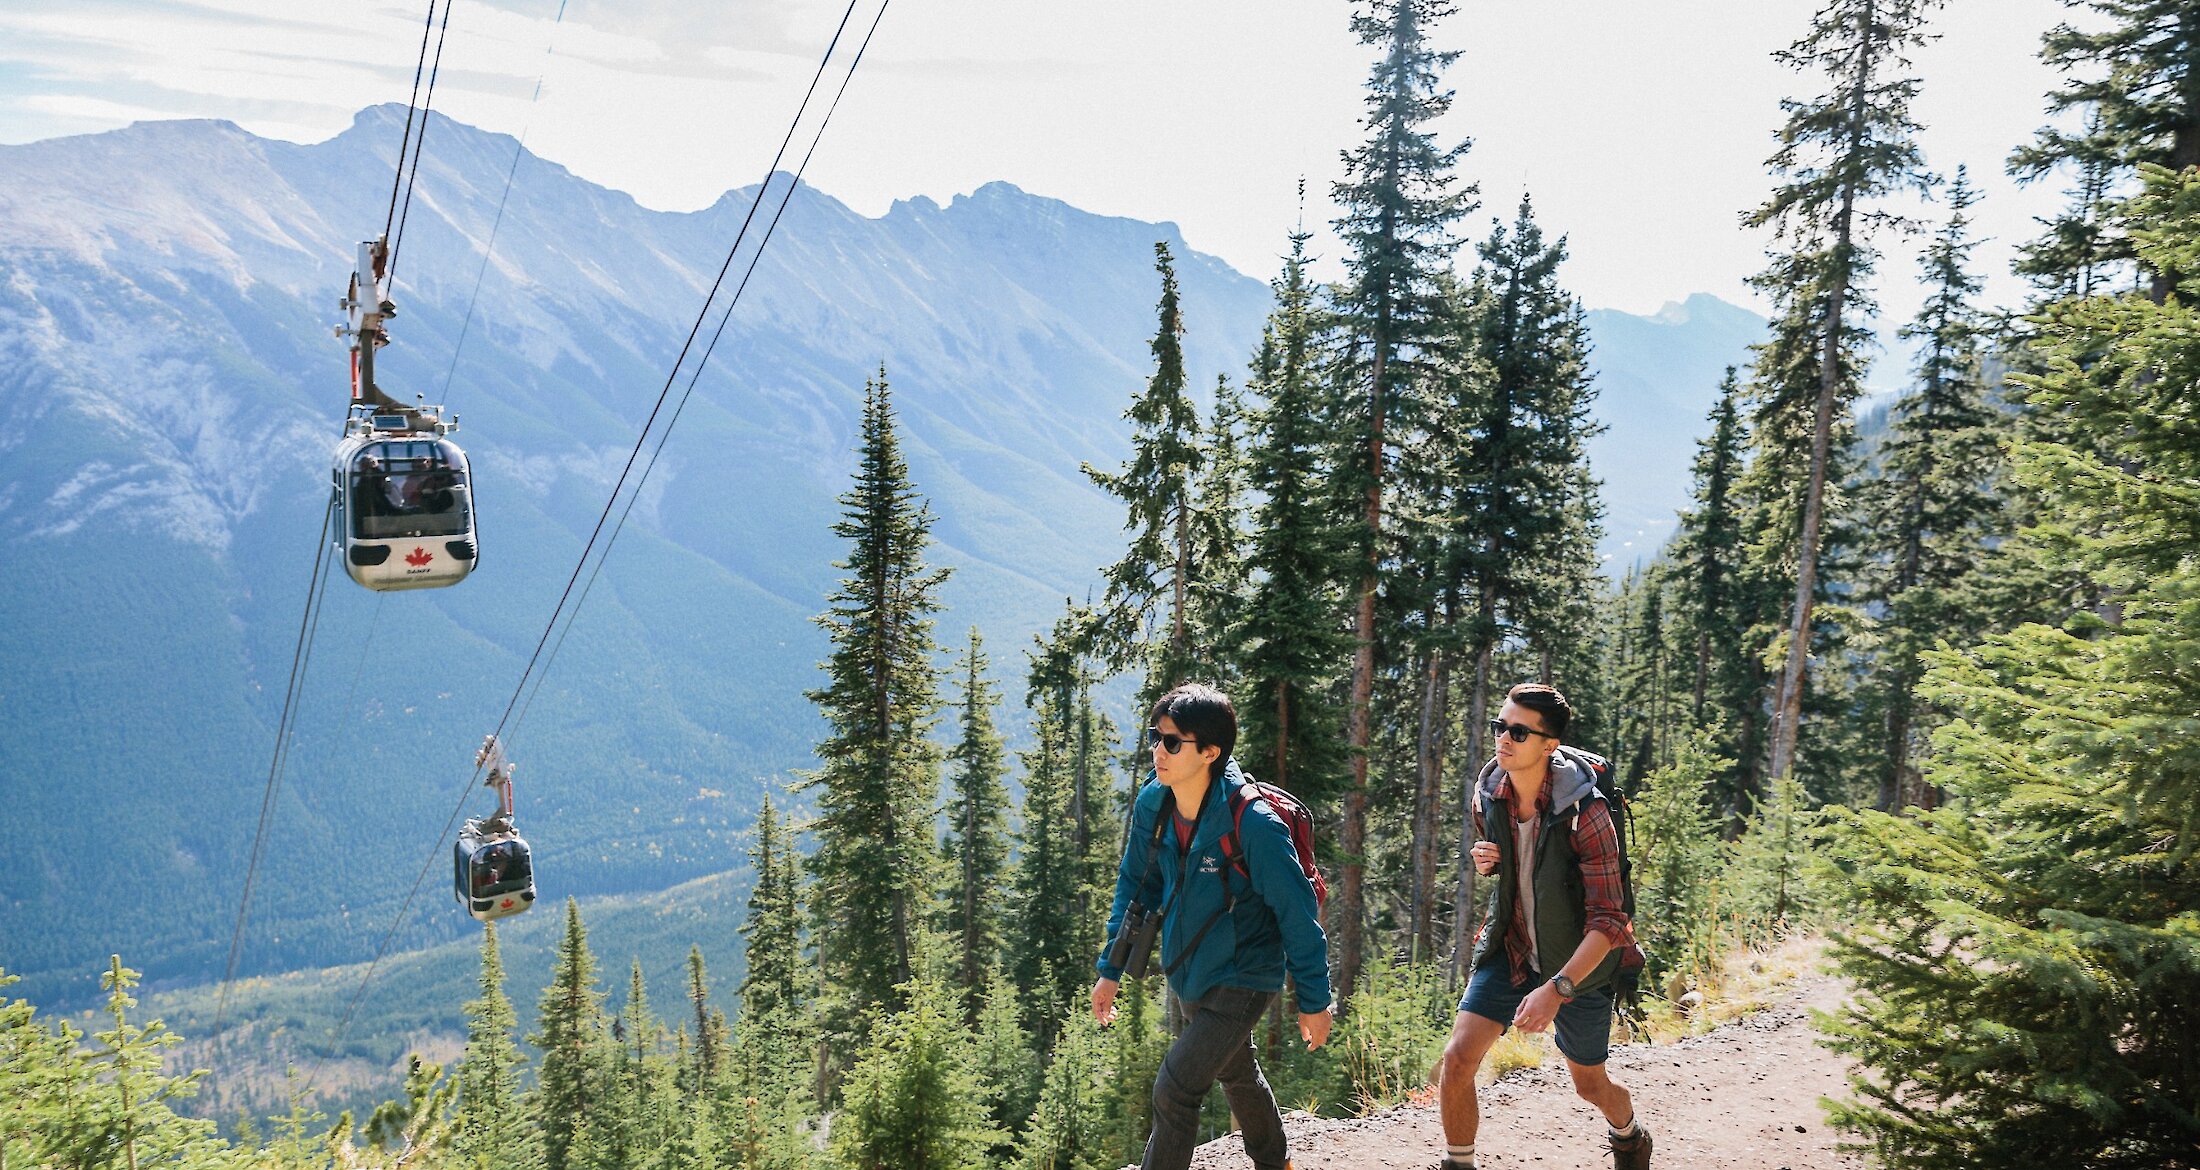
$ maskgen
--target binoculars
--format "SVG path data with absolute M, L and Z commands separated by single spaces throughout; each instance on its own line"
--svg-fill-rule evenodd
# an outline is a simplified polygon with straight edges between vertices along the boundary
M 1119 968 L 1125 981 L 1143 978 L 1147 971 L 1153 945 L 1162 924 L 1161 911 L 1146 909 L 1134 900 L 1128 906 L 1118 934 L 1111 945 L 1108 957 L 1110 964 Z

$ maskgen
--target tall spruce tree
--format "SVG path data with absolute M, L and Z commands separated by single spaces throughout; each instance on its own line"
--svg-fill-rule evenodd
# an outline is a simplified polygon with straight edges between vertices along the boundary
M 1327 469 L 1319 345 L 1319 314 L 1307 273 L 1309 232 L 1295 230 L 1282 273 L 1272 283 L 1275 300 L 1248 382 L 1256 401 L 1249 414 L 1247 486 L 1256 494 L 1246 552 L 1247 589 L 1235 649 L 1239 677 L 1240 756 L 1261 774 L 1323 810 L 1341 794 L 1348 777 L 1335 695 L 1350 643 L 1338 616 L 1345 608 L 1337 585 L 1341 532 L 1323 486 Z
M 758 813 L 755 844 L 749 854 L 754 878 L 747 914 L 738 930 L 745 942 L 745 972 L 739 991 L 745 1015 L 754 1020 L 780 1011 L 795 1012 L 806 1006 L 811 985 L 803 955 L 800 856 L 794 849 L 785 823 L 777 818 L 768 793 Z
M 2189 0 L 2064 0 L 2069 8 L 2090 10 L 2100 24 L 2084 31 L 2066 22 L 2044 36 L 2041 58 L 2069 78 L 2048 100 L 2051 110 L 2083 112 L 2085 127 L 2075 134 L 2049 125 L 2012 156 L 2009 169 L 2021 179 L 2036 179 L 2064 166 L 2076 167 L 2080 180 L 2070 211 L 2048 223 L 2049 231 L 2028 253 L 2032 274 L 2052 280 L 2058 265 L 2067 277 L 2088 277 L 2103 264 L 2135 255 L 2107 203 L 2137 180 L 2140 166 L 2151 164 L 2177 169 L 2200 164 L 2200 19 Z M 2151 296 L 2160 301 L 2183 274 L 2147 269 Z M 2091 279 L 2066 281 L 2057 292 L 2090 292 Z
M 842 1027 L 853 1026 L 885 1009 L 913 972 L 912 949 L 927 899 L 936 886 L 937 849 L 932 829 L 939 796 L 939 752 L 928 736 L 939 708 L 932 615 L 940 608 L 935 593 L 948 573 L 923 561 L 933 517 L 916 492 L 901 450 L 884 369 L 866 385 L 856 485 L 839 499 L 844 512 L 832 531 L 850 543 L 844 576 L 820 622 L 831 639 L 827 686 L 810 694 L 831 730 L 818 749 L 821 766 L 804 784 L 818 794 L 811 896 L 821 972 L 842 1003 Z
M 1009 973 L 1024 993 L 1025 1026 L 1042 1050 L 1051 1047 L 1060 1004 L 1072 1001 L 1083 987 L 1095 947 L 1085 945 L 1095 931 L 1089 906 L 1084 907 L 1087 866 L 1077 847 L 1072 812 L 1081 710 L 1077 688 L 1060 684 L 1060 664 L 1075 657 L 1064 644 L 1075 632 L 1058 626 L 1053 644 L 1042 642 L 1033 656 L 1033 673 L 1026 700 L 1033 713 L 1033 746 L 1021 753 L 1025 776 L 1017 855 L 1010 881 L 1012 919 Z
M 2062 625 L 2028 624 L 1966 649 L 1933 652 L 1923 691 L 1955 714 L 1937 736 L 1928 774 L 1950 792 L 1949 805 L 1911 818 L 1864 810 L 1844 818 L 1834 844 L 1855 930 L 1837 938 L 1839 966 L 1858 992 L 1831 1030 L 1833 1046 L 1866 1066 L 1854 1103 L 1834 1107 L 1833 1121 L 1870 1141 L 1882 1164 L 1900 1170 L 2055 1164 L 2132 1169 L 2200 1165 L 2200 969 L 2192 944 L 2200 895 L 2200 674 L 2200 412 L 2190 388 L 2200 376 L 2200 263 L 2200 173 L 2148 169 L 2127 233 L 2149 271 L 2181 274 L 2163 303 L 2136 294 L 2061 303 L 2040 322 L 2042 373 L 2024 377 L 2033 409 L 2067 414 L 2092 442 L 2019 444 L 2015 471 L 2051 501 L 2036 547 L 2118 585 L 2117 606 L 2105 615 L 2081 610 Z
M 981 1170 L 994 1164 L 989 1153 L 1006 1138 L 991 1126 L 985 1104 L 992 1091 L 979 1075 L 975 1042 L 963 1019 L 959 996 L 949 986 L 929 984 L 908 988 L 904 1006 L 873 1030 L 867 1053 L 850 1073 L 845 1102 L 833 1125 L 834 1164 L 856 1170 Z
M 1525 196 L 1510 228 L 1500 225 L 1479 249 L 1480 264 L 1460 318 L 1463 375 L 1448 381 L 1444 410 L 1457 430 L 1457 439 L 1444 447 L 1442 510 L 1445 610 L 1462 629 L 1456 645 L 1472 672 L 1466 717 L 1466 771 L 1459 786 L 1462 834 L 1469 831 L 1464 815 L 1479 764 L 1491 754 L 1483 732 L 1494 709 L 1495 655 L 1501 641 L 1524 638 L 1540 658 L 1558 641 L 1588 638 L 1591 615 L 1569 608 L 1596 596 L 1594 543 L 1602 510 L 1586 472 L 1585 442 L 1594 432 L 1586 323 L 1578 301 L 1557 282 L 1566 244 L 1546 240 Z M 1473 917 L 1473 873 L 1462 838 L 1451 876 L 1454 923 L 1467 924 Z M 1455 931 L 1454 969 L 1463 976 L 1469 950 Z M 1446 751 L 1423 751 L 1429 767 L 1442 768 Z M 1433 908 L 1433 891 L 1417 900 Z M 1448 660 L 1436 674 L 1449 675 Z
M 1336 293 L 1341 332 L 1333 435 L 1340 445 L 1334 478 L 1340 510 L 1357 521 L 1351 549 L 1354 651 L 1346 730 L 1353 776 L 1342 801 L 1341 870 L 1335 907 L 1338 994 L 1348 1002 L 1362 966 L 1370 754 L 1375 734 L 1374 694 L 1377 671 L 1377 595 L 1384 581 L 1385 503 L 1394 446 L 1416 428 L 1416 387 L 1439 374 L 1450 309 L 1439 283 L 1458 245 L 1451 225 L 1475 207 L 1475 187 L 1459 184 L 1456 168 L 1469 143 L 1440 147 L 1430 126 L 1450 109 L 1452 93 L 1441 85 L 1440 74 L 1459 54 L 1430 48 L 1427 37 L 1436 23 L 1456 10 L 1450 0 L 1366 0 L 1351 22 L 1358 39 L 1380 53 L 1366 85 L 1365 143 L 1342 154 L 1346 175 L 1332 192 L 1342 211 L 1336 227 L 1345 245 L 1347 278 Z
M 1989 542 L 2000 535 L 2000 502 L 1994 487 L 2001 458 L 2001 417 L 1989 402 L 1982 365 L 1985 328 L 1973 303 L 1982 283 L 1966 269 L 1970 250 L 1967 212 L 1977 199 L 1960 169 L 1949 195 L 1950 217 L 1923 257 L 1931 292 L 1917 319 L 1904 328 L 1903 337 L 1921 346 L 1913 388 L 1895 405 L 1893 426 L 1879 453 L 1880 473 L 1860 487 L 1861 531 L 1871 534 L 1859 597 L 1880 610 L 1878 643 L 1866 683 L 1882 728 L 1877 807 L 1885 811 L 1911 804 L 1932 807 L 1936 793 L 1922 781 L 1913 759 L 1930 733 L 1932 721 L 1921 717 L 1916 691 L 1923 652 L 1940 640 L 1967 645 L 1984 631 L 1984 616 L 1965 586 L 1984 559 Z
M 1750 439 L 1734 367 L 1728 367 L 1709 417 L 1710 431 L 1698 444 L 1692 467 L 1691 504 L 1681 515 L 1679 531 L 1669 549 L 1674 615 L 1689 655 L 1689 729 L 1706 739 L 1709 753 L 1731 761 L 1713 776 L 1705 792 L 1713 807 L 1723 817 L 1729 835 L 1739 832 L 1764 758 L 1762 709 L 1768 673 L 1760 656 L 1752 653 L 1751 629 L 1762 622 L 1762 590 L 1752 597 L 1750 567 L 1743 562 L 1748 504 L 1742 493 Z
M 458 1073 L 458 1120 L 452 1144 L 460 1164 L 473 1170 L 492 1170 L 516 1163 L 529 1164 L 537 1162 L 538 1134 L 521 1100 L 521 1076 L 526 1057 L 515 1042 L 516 1014 L 506 994 L 496 926 L 485 923 L 481 954 L 480 995 L 465 1006 L 469 1037 Z
M 963 686 L 958 704 L 960 737 L 948 754 L 950 794 L 944 856 L 957 875 L 948 899 L 946 930 L 957 941 L 957 982 L 971 1000 L 972 1022 L 977 1014 L 976 998 L 984 987 L 988 972 L 999 960 L 1002 925 L 998 903 L 999 887 L 1007 865 L 1007 832 L 1006 751 L 994 721 L 999 689 L 986 675 L 988 665 L 978 628 L 972 627 L 967 651 L 958 671 Z
M 542 1140 L 543 1165 L 548 1170 L 568 1170 L 575 1165 L 572 1155 L 575 1136 L 592 1113 L 603 1088 L 605 1019 L 592 956 L 576 901 L 567 898 L 565 922 L 555 956 L 552 979 L 538 1004 L 538 1030 L 529 1039 L 541 1054 L 535 1103 Z
M 1808 33 L 1775 58 L 1792 69 L 1824 75 L 1829 87 L 1817 97 L 1783 102 L 1788 117 L 1769 165 L 1782 180 L 1769 200 L 1746 219 L 1748 225 L 1774 227 L 1773 262 L 1752 281 L 1774 301 L 1774 337 L 1760 349 L 1756 372 L 1758 467 L 1794 485 L 1773 515 L 1771 551 L 1795 566 L 1784 659 L 1775 694 L 1769 773 L 1775 781 L 1790 774 L 1796 759 L 1809 659 L 1816 631 L 1812 618 L 1824 587 L 1820 576 L 1831 487 L 1839 482 L 1851 408 L 1865 364 L 1860 352 L 1875 305 L 1867 287 L 1878 256 L 1873 237 L 1880 229 L 1903 226 L 1881 203 L 1888 195 L 1921 188 L 1926 180 L 1909 106 L 1919 88 L 1908 55 L 1927 40 L 1925 18 L 1942 0 L 1832 0 L 1820 8 Z
M 1156 367 L 1145 391 L 1135 399 L 1124 417 L 1134 425 L 1132 458 L 1118 473 L 1105 473 L 1085 464 L 1084 474 L 1125 505 L 1129 545 L 1121 559 L 1104 571 L 1108 587 L 1094 635 L 1096 651 L 1112 666 L 1141 665 L 1147 675 L 1141 701 L 1149 701 L 1194 673 L 1204 632 L 1195 629 L 1194 594 L 1201 584 L 1195 535 L 1203 523 L 1196 482 L 1206 464 L 1199 419 L 1187 385 L 1181 339 L 1184 328 L 1173 259 L 1165 241 L 1155 243 L 1155 255 L 1162 286 L 1156 333 L 1150 344 Z

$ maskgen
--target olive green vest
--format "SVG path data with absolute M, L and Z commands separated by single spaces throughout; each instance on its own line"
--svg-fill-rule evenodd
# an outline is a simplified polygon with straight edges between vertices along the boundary
M 1577 950 L 1586 932 L 1585 884 L 1572 842 L 1573 815 L 1597 797 L 1591 796 L 1568 808 L 1542 815 L 1535 834 L 1536 846 L 1533 872 L 1536 953 L 1544 980 L 1557 975 Z M 1483 823 L 1500 854 L 1494 892 L 1473 952 L 1473 965 L 1478 968 L 1492 950 L 1504 955 L 1504 940 L 1512 924 L 1518 870 L 1512 812 L 1507 802 L 1486 802 L 1483 807 Z M 1579 991 L 1607 988 L 1620 964 L 1623 952 L 1616 947 L 1584 978 L 1575 982 Z M 1476 802 L 1486 801 L 1478 782 L 1475 795 Z

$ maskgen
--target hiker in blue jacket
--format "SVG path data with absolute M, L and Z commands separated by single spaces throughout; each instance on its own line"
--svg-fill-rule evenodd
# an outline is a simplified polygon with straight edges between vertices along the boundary
M 1319 921 L 1317 895 L 1297 856 L 1290 831 L 1264 799 L 1239 800 L 1254 795 L 1231 757 L 1238 727 L 1229 698 L 1210 687 L 1187 683 L 1157 701 L 1148 726 L 1155 776 L 1136 795 L 1108 927 L 1108 939 L 1118 936 L 1130 904 L 1162 908 L 1160 951 L 1169 985 L 1176 993 L 1180 1030 L 1157 1074 L 1153 1090 L 1154 1126 L 1142 1164 L 1143 1170 L 1182 1170 L 1192 1160 L 1201 1102 L 1217 1079 L 1222 1085 L 1257 1170 L 1289 1170 L 1287 1142 L 1275 1100 L 1256 1060 L 1251 1034 L 1290 974 L 1295 987 L 1300 1033 L 1310 1050 L 1325 1043 L 1333 1023 L 1326 939 Z M 1092 992 L 1093 1017 L 1103 1025 L 1111 1023 L 1122 970 L 1103 952 Z

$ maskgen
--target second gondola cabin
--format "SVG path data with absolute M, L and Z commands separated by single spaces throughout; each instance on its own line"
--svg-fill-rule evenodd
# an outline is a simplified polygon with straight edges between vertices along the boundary
M 333 475 L 336 500 L 337 539 L 348 575 L 360 585 L 379 591 L 443 587 L 462 581 L 479 563 L 471 475 L 464 451 L 445 434 L 440 420 L 428 422 L 407 413 L 356 417 L 335 452 Z

